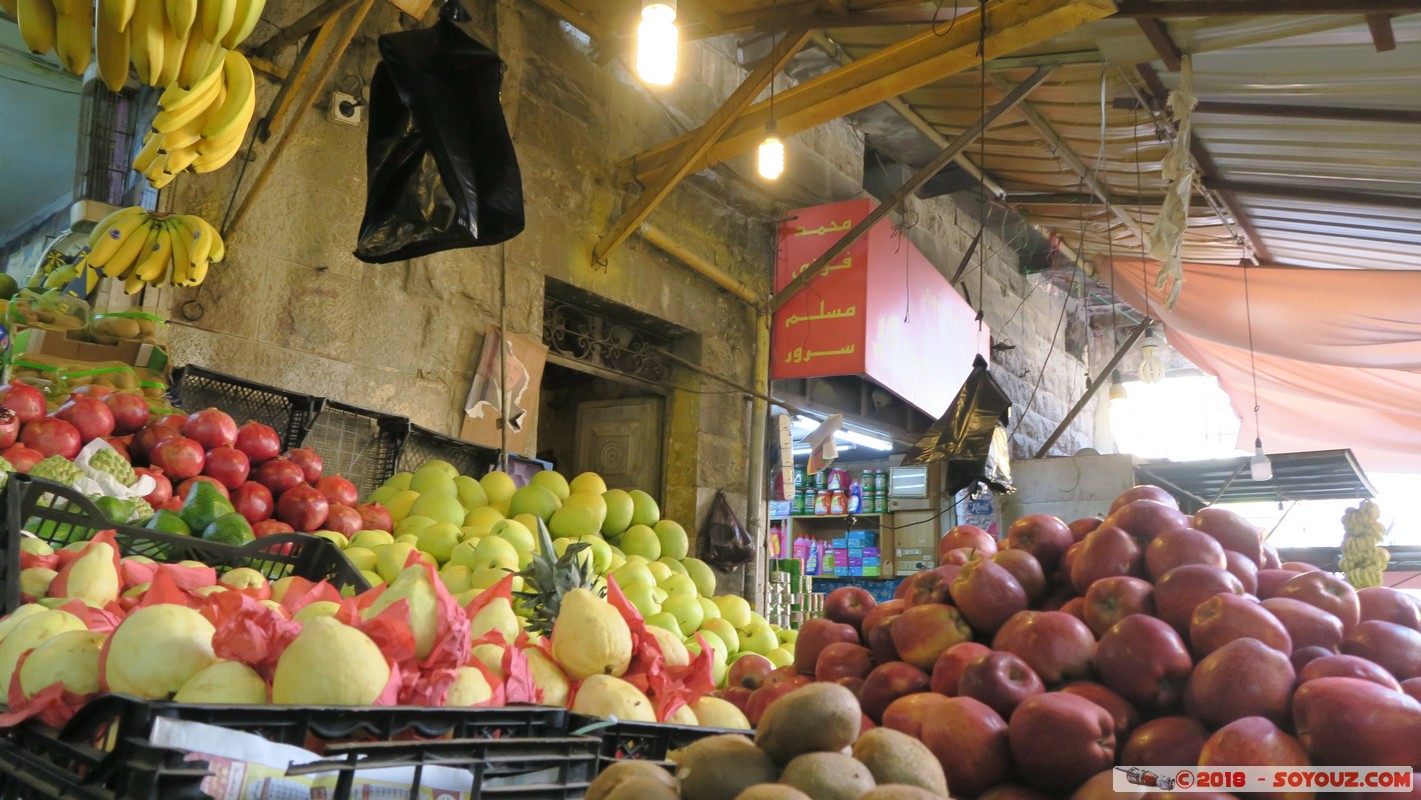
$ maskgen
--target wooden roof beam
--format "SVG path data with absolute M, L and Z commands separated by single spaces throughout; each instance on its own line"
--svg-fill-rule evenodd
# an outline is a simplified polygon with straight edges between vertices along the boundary
M 266 59 L 273 60 L 288 46 L 304 39 L 314 32 L 324 27 L 337 16 L 356 4 L 359 0 L 328 0 L 314 8 L 285 28 L 278 31 L 265 41 L 251 48 L 251 52 Z
M 1421 0 L 1119 0 L 1117 17 L 1187 17 L 1301 15 L 1405 14 L 1421 12 Z
M 961 17 L 949 32 L 925 31 L 777 95 L 775 117 L 781 136 L 788 137 L 903 94 L 914 89 L 972 68 L 982 60 L 977 51 L 982 12 L 980 7 Z M 986 8 L 985 60 L 989 60 L 1070 31 L 1089 21 L 1109 16 L 1115 5 L 1109 0 L 990 0 Z M 769 102 L 761 102 L 745 110 L 708 152 L 689 167 L 691 173 L 753 150 L 762 139 L 770 116 Z M 686 134 L 643 152 L 619 164 L 624 175 L 646 183 L 659 172 L 672 168 L 693 134 Z
M 787 65 L 809 40 L 809 31 L 798 31 L 784 36 L 775 45 L 770 56 L 751 72 L 707 122 L 691 133 L 678 156 L 677 163 L 662 172 L 645 186 L 637 200 L 612 226 L 593 250 L 593 264 L 605 265 L 609 256 L 644 222 L 677 184 L 720 138 L 735 120 Z
M 1332 120 L 1352 122 L 1421 124 L 1421 110 L 1390 108 L 1354 108 L 1346 107 L 1200 100 L 1193 111 L 1198 114 Z M 1116 98 L 1112 104 L 1115 109 L 1130 110 L 1139 108 L 1139 103 L 1133 98 Z
M 1176 72 L 1180 70 L 1182 63 L 1182 52 L 1167 30 L 1163 21 L 1154 17 L 1140 17 L 1135 20 L 1139 28 L 1169 71 Z
M 1368 13 L 1365 18 L 1377 52 L 1384 52 L 1396 50 L 1396 41 L 1389 14 L 1383 13 Z

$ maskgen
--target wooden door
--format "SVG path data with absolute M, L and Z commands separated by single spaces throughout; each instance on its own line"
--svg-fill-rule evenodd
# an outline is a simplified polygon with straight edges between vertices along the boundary
M 603 401 L 588 401 L 577 405 L 577 425 L 578 437 L 575 460 L 577 468 L 573 474 L 589 471 L 595 472 L 602 476 L 608 488 L 641 489 L 662 502 L 661 487 L 663 428 L 663 399 L 655 396 Z

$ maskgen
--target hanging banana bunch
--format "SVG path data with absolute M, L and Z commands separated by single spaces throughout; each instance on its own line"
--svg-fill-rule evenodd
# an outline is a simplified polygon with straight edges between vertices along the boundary
M 175 82 L 165 90 L 159 101 L 159 112 L 143 142 L 143 146 L 132 167 L 146 176 L 155 188 L 163 188 L 178 174 L 189 169 L 197 173 L 211 172 L 227 164 L 239 151 L 255 109 L 255 76 L 247 59 L 236 51 L 225 51 L 222 65 L 187 89 Z
M 1339 567 L 1353 586 L 1359 589 L 1383 585 L 1384 572 L 1389 560 L 1389 552 L 1381 546 L 1387 532 L 1379 522 L 1380 510 L 1376 503 L 1370 500 L 1365 500 L 1356 508 L 1346 510 L 1342 518 L 1345 531 L 1341 546 L 1342 555 L 1339 561 Z
M 150 214 L 141 207 L 135 206 L 117 210 L 97 224 L 89 240 L 89 250 L 84 262 L 87 276 L 101 276 L 123 281 L 126 294 L 137 294 L 145 285 L 189 287 L 200 285 L 206 277 L 211 263 L 219 262 L 225 257 L 225 245 L 215 228 L 200 216 L 176 214 Z

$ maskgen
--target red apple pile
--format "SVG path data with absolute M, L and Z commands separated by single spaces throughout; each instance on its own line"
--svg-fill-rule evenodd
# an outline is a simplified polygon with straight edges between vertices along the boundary
M 878 603 L 860 587 L 837 588 L 826 600 L 824 617 L 807 621 L 798 632 L 794 664 L 777 669 L 743 658 L 732 667 L 726 698 L 743 706 L 752 723 L 774 699 L 811 680 L 836 682 L 855 692 L 870 721 L 918 737 L 939 757 L 954 797 L 1108 797 L 1113 766 L 1421 765 L 1421 606 L 1390 587 L 1355 590 L 1343 579 L 1305 564 L 1282 563 L 1255 527 L 1234 512 L 1212 506 L 1190 518 L 1162 488 L 1138 485 L 1115 500 L 1105 518 L 1066 522 L 1047 515 L 1030 515 L 1013 524 L 1004 542 L 971 525 L 954 528 L 939 543 L 939 567 L 906 578 L 891 601 Z

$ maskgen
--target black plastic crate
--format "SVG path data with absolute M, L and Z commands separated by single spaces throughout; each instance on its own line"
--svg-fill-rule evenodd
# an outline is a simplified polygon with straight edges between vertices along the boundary
M 436 459 L 444 460 L 454 466 L 460 474 L 478 478 L 495 468 L 498 462 L 498 451 L 436 432 L 420 426 L 411 424 L 407 435 L 402 444 L 395 468 L 390 474 L 399 471 L 414 471 L 427 460 Z
M 320 400 L 301 446 L 313 448 L 322 458 L 324 475 L 340 474 L 354 483 L 362 500 L 396 472 L 401 444 L 409 430 L 410 424 L 407 418 L 329 400 Z
M 753 736 L 753 731 L 686 726 L 663 723 L 612 721 L 598 717 L 574 714 L 569 719 L 569 731 L 576 734 L 596 735 L 601 738 L 601 763 L 605 765 L 617 760 L 640 760 L 666 763 L 671 752 L 686 747 L 698 740 L 710 736 L 730 733 Z
M 282 439 L 283 449 L 298 447 L 305 436 L 320 400 L 312 396 L 284 390 L 188 364 L 173 370 L 173 394 L 182 410 L 189 413 L 212 407 L 220 409 L 233 417 L 239 425 L 252 420 L 271 426 Z
M 228 545 L 191 536 L 176 535 L 110 522 L 83 494 L 63 485 L 13 473 L 0 496 L 4 504 L 4 552 L 0 562 L 0 581 L 4 587 L 4 610 L 7 614 L 19 606 L 20 537 L 25 530 L 56 546 L 87 540 L 100 531 L 113 530 L 122 556 L 142 555 L 167 564 L 187 559 L 200 561 L 221 571 L 242 567 L 255 569 L 272 581 L 292 574 L 314 581 L 328 581 L 338 588 L 362 592 L 370 586 L 331 541 L 303 534 L 279 534 L 262 538 L 243 546 Z

